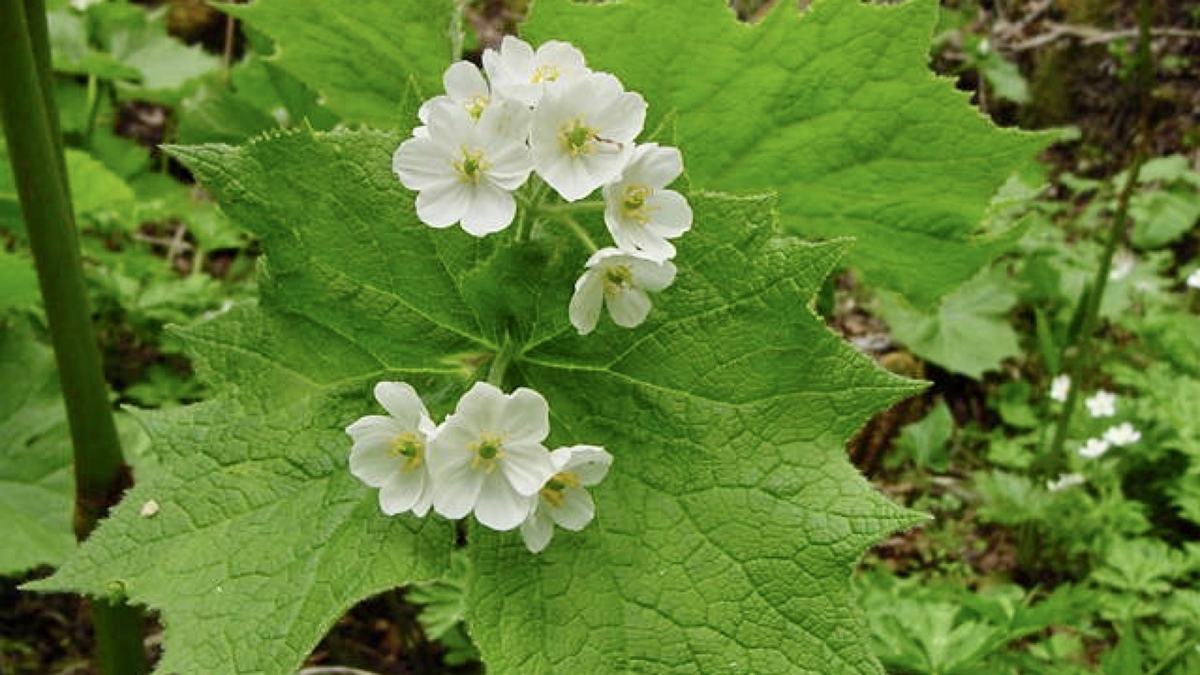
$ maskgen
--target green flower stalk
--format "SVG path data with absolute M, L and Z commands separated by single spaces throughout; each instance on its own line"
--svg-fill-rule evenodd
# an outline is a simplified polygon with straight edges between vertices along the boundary
M 82 270 L 53 98 L 44 4 L 39 0 L 0 0 L 0 61 L 6 65 L 0 75 L 0 104 L 5 132 L 51 332 L 75 454 L 76 505 L 74 527 L 77 539 L 84 540 L 128 484 L 128 470 L 124 463 L 107 396 Z M 101 672 L 137 675 L 147 671 L 141 633 L 141 615 L 136 609 L 99 600 L 92 605 Z

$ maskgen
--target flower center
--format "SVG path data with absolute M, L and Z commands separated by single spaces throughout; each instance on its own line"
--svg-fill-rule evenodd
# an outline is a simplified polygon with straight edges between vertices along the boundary
M 490 474 L 495 470 L 498 461 L 506 456 L 502 448 L 502 439 L 494 435 L 484 434 L 479 441 L 468 448 L 477 455 L 471 462 L 471 469 L 483 468 L 484 472 Z
M 620 294 L 633 286 L 632 272 L 629 265 L 614 265 L 606 268 L 603 273 L 603 279 L 604 293 L 609 296 Z
M 423 461 L 424 444 L 413 432 L 404 432 L 391 440 L 390 454 L 397 459 L 403 458 L 402 471 L 406 473 L 413 471 L 420 467 Z
M 491 165 L 487 162 L 482 150 L 463 147 L 461 151 L 461 160 L 452 163 L 460 182 L 472 185 L 478 184 L 483 177 L 483 173 L 489 169 Z
M 463 104 L 464 109 L 466 110 L 471 118 L 477 121 L 481 116 L 483 112 L 490 102 L 488 97 L 481 95 L 477 95 L 466 100 Z
M 653 193 L 653 189 L 645 185 L 631 185 L 626 187 L 622 204 L 622 208 L 626 216 L 644 226 L 649 221 L 649 212 L 653 210 L 645 204 Z
M 572 158 L 592 153 L 596 142 L 599 138 L 597 130 L 586 125 L 581 115 L 559 128 L 559 139 L 562 147 Z
M 531 83 L 551 82 L 557 80 L 561 75 L 561 71 L 557 66 L 550 64 L 543 64 L 535 69 L 530 78 Z
M 568 472 L 561 472 L 552 476 L 546 484 L 540 491 L 541 498 L 551 506 L 555 508 L 560 508 L 564 502 L 566 497 L 565 492 L 568 488 L 580 488 L 581 482 L 579 478 L 576 474 Z

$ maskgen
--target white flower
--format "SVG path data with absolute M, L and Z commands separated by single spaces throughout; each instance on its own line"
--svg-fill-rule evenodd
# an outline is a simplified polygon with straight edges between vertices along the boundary
M 535 52 L 529 44 L 513 36 L 505 36 L 499 50 L 488 49 L 483 54 L 483 65 L 494 90 L 499 95 L 533 106 L 538 104 L 547 86 L 552 83 L 564 83 L 584 76 L 591 72 L 586 66 L 583 54 L 569 43 L 557 41 L 549 41 L 541 45 Z
M 1200 289 L 1200 267 L 1190 273 L 1186 279 L 1186 286 L 1196 289 Z
M 505 229 L 515 216 L 515 201 L 511 193 L 525 182 L 532 168 L 531 157 L 523 139 L 529 124 L 529 113 L 523 106 L 510 102 L 496 102 L 484 108 L 477 123 L 465 109 L 455 106 L 441 106 L 434 109 L 424 130 L 401 144 L 393 156 L 393 170 L 407 188 L 419 191 L 416 201 L 416 212 L 421 221 L 435 228 L 444 228 L 460 221 L 464 230 L 477 237 Z
M 479 68 L 470 62 L 458 61 L 449 66 L 443 77 L 446 94 L 437 96 L 424 102 L 417 113 L 422 123 L 426 125 L 446 107 L 458 107 L 465 111 L 472 120 L 479 120 L 491 101 L 491 91 Z
M 444 517 L 458 519 L 473 511 L 479 523 L 496 530 L 509 530 L 518 526 L 530 512 L 536 494 L 556 471 L 548 453 L 542 442 L 549 433 L 549 415 L 546 400 L 534 390 L 519 388 L 507 396 L 493 385 L 478 381 L 459 401 L 455 412 L 444 421 L 430 445 L 430 467 L 435 485 L 433 508 Z
M 1048 490 L 1054 492 L 1059 491 L 1082 484 L 1085 480 L 1081 474 L 1075 473 L 1070 474 L 1060 474 L 1057 480 L 1047 481 L 1046 486 Z
M 1115 408 L 1116 398 L 1115 394 L 1107 391 L 1101 390 L 1091 397 L 1085 400 L 1085 404 L 1092 418 L 1110 417 L 1115 414 Z
M 1093 438 L 1086 441 L 1085 445 L 1079 448 L 1078 453 L 1082 457 L 1091 459 L 1099 457 L 1107 452 L 1110 448 L 1110 444 L 1106 440 Z
M 618 180 L 602 187 L 606 206 L 603 218 L 618 247 L 630 251 L 640 251 L 645 257 L 657 260 L 666 260 L 675 256 L 675 247 L 667 240 L 680 236 L 692 226 L 693 213 L 685 198 L 678 191 L 663 189 L 683 172 L 682 158 L 678 149 L 650 144 L 636 146 L 631 159 Z
M 1121 424 L 1111 427 L 1104 433 L 1103 437 L 1105 441 L 1114 446 L 1126 446 L 1135 443 L 1141 439 L 1141 434 L 1128 421 Z
M 1132 253 L 1125 251 L 1120 251 L 1114 256 L 1111 269 L 1109 275 L 1109 279 L 1113 281 L 1118 281 L 1126 277 L 1133 269 L 1137 260 Z
M 379 382 L 374 389 L 375 398 L 389 414 L 385 416 L 371 415 L 360 418 L 345 429 L 353 440 L 349 463 L 351 473 L 368 486 L 380 488 L 379 503 L 382 511 L 389 516 L 411 510 L 416 516 L 423 516 L 428 512 L 432 498 L 432 489 L 426 455 L 427 446 L 436 429 L 417 393 L 409 384 L 401 382 Z
M 669 261 L 654 261 L 614 248 L 605 248 L 594 253 L 586 263 L 587 270 L 577 281 L 569 309 L 570 321 L 582 335 L 589 333 L 597 326 L 602 304 L 606 306 L 615 323 L 626 328 L 636 327 L 644 321 L 652 307 L 647 291 L 660 292 L 674 281 L 676 267 Z
M 530 143 L 537 172 L 567 201 L 575 201 L 584 197 L 600 186 L 618 178 L 634 151 L 633 139 L 641 132 L 646 112 L 646 103 L 638 93 L 626 92 L 616 77 L 605 73 L 593 73 L 548 89 L 533 114 Z
M 1069 376 L 1064 374 L 1056 377 L 1052 380 L 1049 397 L 1053 400 L 1059 402 L 1066 402 L 1070 389 L 1071 381 Z
M 526 545 L 531 552 L 537 553 L 544 549 L 552 537 L 554 524 L 572 531 L 581 531 L 593 518 L 596 510 L 590 494 L 583 487 L 596 485 L 604 478 L 612 461 L 612 456 L 605 449 L 595 446 L 581 445 L 556 449 L 550 456 L 556 472 L 541 489 L 535 507 L 519 528 Z

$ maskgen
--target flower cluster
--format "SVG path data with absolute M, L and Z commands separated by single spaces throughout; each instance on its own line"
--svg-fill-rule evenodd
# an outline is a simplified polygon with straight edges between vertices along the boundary
M 405 187 L 418 191 L 415 210 L 422 222 L 439 229 L 458 224 L 471 235 L 483 236 L 506 229 L 514 220 L 518 206 L 514 192 L 531 183 L 520 201 L 536 218 L 551 212 L 559 214 L 574 231 L 580 228 L 570 215 L 573 204 L 599 189 L 603 198 L 604 222 L 616 246 L 597 249 L 584 234 L 583 238 L 594 251 L 575 287 L 569 310 L 571 322 L 582 335 L 593 331 L 605 306 L 616 324 L 629 328 L 642 324 L 652 307 L 648 293 L 663 290 L 675 280 L 673 240 L 691 228 L 693 213 L 685 197 L 668 187 L 683 171 L 682 157 L 677 148 L 634 143 L 645 122 L 647 105 L 639 93 L 627 91 L 614 75 L 589 69 L 581 52 L 566 42 L 550 41 L 537 48 L 509 35 L 497 50 L 484 51 L 482 69 L 464 60 L 450 65 L 443 78 L 446 93 L 426 101 L 417 112 L 421 123 L 393 154 L 393 170 Z M 568 203 L 543 209 L 543 182 Z
M 549 433 L 549 409 L 544 397 L 529 388 L 519 388 L 507 395 L 488 383 L 478 382 L 459 400 L 456 410 L 437 426 L 415 390 L 404 382 L 379 382 L 374 389 L 375 397 L 388 415 L 366 415 L 345 428 L 353 443 L 349 459 L 350 471 L 366 485 L 379 489 L 379 506 L 387 516 L 408 512 L 423 518 L 431 509 L 445 518 L 460 519 L 471 513 L 483 526 L 504 532 L 519 527 L 527 547 L 535 553 L 544 549 L 551 539 L 554 524 L 576 532 L 592 521 L 596 507 L 584 488 L 597 484 L 606 474 L 613 457 L 601 447 L 581 445 L 549 450 L 542 444 Z

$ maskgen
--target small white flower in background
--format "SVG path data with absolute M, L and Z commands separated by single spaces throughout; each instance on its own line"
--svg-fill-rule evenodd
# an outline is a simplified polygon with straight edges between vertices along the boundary
M 1049 491 L 1055 492 L 1059 491 L 1082 484 L 1085 480 L 1081 474 L 1075 473 L 1070 474 L 1060 474 L 1056 480 L 1047 481 L 1046 486 Z
M 661 291 L 673 282 L 676 272 L 675 266 L 670 261 L 655 261 L 614 248 L 605 248 L 594 253 L 586 263 L 587 270 L 577 281 L 569 308 L 570 320 L 580 334 L 587 334 L 594 330 L 598 322 L 602 306 L 606 306 L 614 322 L 625 328 L 632 328 L 642 324 L 653 306 L 647 293 Z
M 642 130 L 646 113 L 646 103 L 638 93 L 627 92 L 615 77 L 606 73 L 593 73 L 548 89 L 534 111 L 530 140 L 536 172 L 567 201 L 579 200 L 601 186 L 618 178 L 635 150 L 633 140 Z
M 446 107 L 458 107 L 464 110 L 471 119 L 478 121 L 491 101 L 491 90 L 478 67 L 467 61 L 457 61 L 448 68 L 443 77 L 446 94 L 437 96 L 424 102 L 417 113 L 422 123 L 427 125 L 432 118 L 437 115 Z
M 1052 380 L 1049 396 L 1053 400 L 1059 402 L 1066 402 L 1070 389 L 1071 381 L 1069 376 L 1064 374 L 1056 377 Z
M 429 510 L 432 499 L 432 487 L 427 458 L 427 445 L 437 430 L 423 403 L 413 388 L 405 382 L 378 382 L 374 389 L 375 398 L 387 412 L 388 416 L 370 415 L 361 418 L 347 427 L 346 432 L 353 440 L 349 463 L 351 473 L 370 487 L 380 488 L 379 503 L 382 511 L 389 516 L 411 510 L 416 516 L 424 516 Z
M 582 488 L 596 485 L 605 477 L 612 461 L 612 455 L 598 446 L 579 445 L 555 450 L 550 455 L 556 472 L 541 489 L 535 506 L 520 527 L 521 534 L 528 549 L 536 554 L 546 547 L 553 535 L 554 525 L 573 531 L 580 531 L 594 518 L 595 506 L 590 494 Z
M 1116 395 L 1103 389 L 1093 396 L 1086 399 L 1085 404 L 1090 414 L 1093 418 L 1112 417 L 1115 413 Z
M 675 247 L 667 240 L 678 237 L 690 229 L 693 217 L 692 210 L 684 197 L 678 191 L 663 189 L 682 174 L 683 168 L 682 157 L 678 149 L 651 143 L 637 146 L 628 164 L 617 181 L 605 185 L 602 190 L 606 205 L 604 217 L 606 225 L 618 247 L 630 251 L 640 251 L 647 259 L 666 260 L 675 256 Z
M 499 50 L 489 49 L 483 53 L 483 65 L 496 93 L 531 106 L 538 104 L 547 86 L 564 83 L 584 76 L 591 72 L 586 66 L 583 53 L 568 43 L 557 41 L 549 41 L 541 45 L 535 52 L 531 45 L 513 36 L 505 36 Z
M 549 432 L 548 404 L 541 395 L 525 387 L 506 395 L 493 385 L 478 381 L 459 401 L 455 412 L 444 420 L 430 446 L 429 461 L 434 483 L 433 509 L 446 518 L 459 519 L 472 512 L 481 524 L 495 530 L 509 530 L 518 526 L 528 515 L 538 492 L 556 471 L 548 451 L 542 444 Z
M 139 516 L 143 518 L 151 518 L 158 514 L 160 510 L 160 507 L 157 501 L 152 499 L 144 502 L 139 510 Z
M 530 154 L 522 139 L 529 123 L 529 110 L 513 102 L 496 102 L 484 108 L 477 123 L 465 110 L 455 106 L 440 106 L 434 110 L 424 131 L 401 144 L 393 156 L 393 170 L 407 188 L 418 191 L 416 210 L 421 221 L 435 228 L 444 228 L 460 222 L 464 230 L 475 236 L 481 236 L 504 229 L 511 223 L 515 213 L 515 201 L 511 192 L 523 184 L 532 169 Z
M 1087 441 L 1078 451 L 1079 455 L 1085 458 L 1091 459 L 1100 457 L 1110 449 L 1110 444 L 1106 441 L 1102 439 L 1092 438 Z
M 1196 289 L 1200 289 L 1200 267 L 1190 273 L 1186 279 L 1186 286 Z
M 1138 442 L 1141 438 L 1141 433 L 1128 422 L 1124 422 L 1119 425 L 1114 426 L 1105 431 L 1103 437 L 1105 441 L 1114 446 L 1126 446 Z
M 1109 279 L 1113 281 L 1118 281 L 1128 276 L 1135 266 L 1136 259 L 1132 253 L 1122 250 L 1115 255 L 1113 259 L 1109 275 Z

